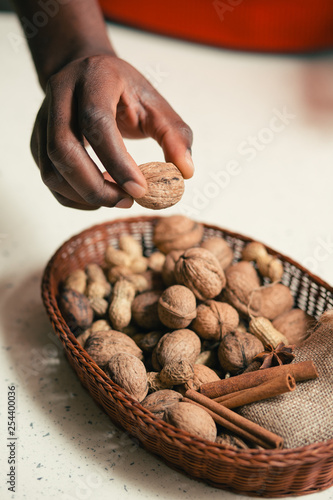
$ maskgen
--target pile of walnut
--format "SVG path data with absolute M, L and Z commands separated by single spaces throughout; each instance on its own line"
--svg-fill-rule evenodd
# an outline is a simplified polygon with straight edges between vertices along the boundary
M 280 343 L 297 344 L 305 338 L 310 318 L 301 309 L 293 309 L 293 298 L 289 289 L 280 283 L 284 269 L 278 259 L 268 253 L 262 244 L 253 242 L 244 247 L 241 261 L 234 263 L 234 253 L 226 241 L 220 237 L 203 239 L 203 226 L 186 217 L 177 215 L 160 219 L 154 229 L 154 245 L 159 250 L 145 257 L 140 243 L 130 235 L 121 235 L 118 249 L 110 245 L 106 250 L 103 268 L 94 263 L 73 272 L 65 279 L 59 298 L 59 308 L 76 338 L 97 364 L 120 386 L 157 416 L 176 426 L 207 439 L 239 447 L 245 446 L 239 440 L 221 434 L 217 437 L 217 427 L 209 414 L 193 404 L 182 402 L 182 395 L 189 388 L 198 390 L 201 384 L 242 373 L 256 356 L 269 344 L 274 347 Z

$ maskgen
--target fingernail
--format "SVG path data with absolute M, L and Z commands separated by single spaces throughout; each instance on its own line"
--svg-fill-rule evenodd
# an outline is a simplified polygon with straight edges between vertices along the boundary
M 129 194 L 135 198 L 139 198 L 144 196 L 147 189 L 133 181 L 128 181 L 122 185 L 122 188 Z
M 114 206 L 117 208 L 124 208 L 122 209 L 130 208 L 133 204 L 133 200 L 130 198 L 123 198 Z
M 193 173 L 195 169 L 194 166 L 190 150 L 187 150 L 185 154 L 185 159 L 189 167 L 191 168 L 192 172 Z

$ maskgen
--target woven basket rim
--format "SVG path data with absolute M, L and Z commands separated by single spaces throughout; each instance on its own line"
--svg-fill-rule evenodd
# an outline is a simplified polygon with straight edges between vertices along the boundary
M 250 459 L 253 464 L 257 461 L 258 465 L 283 467 L 307 463 L 316 462 L 318 458 L 333 457 L 333 439 L 314 443 L 290 449 L 236 449 L 200 438 L 173 426 L 156 417 L 123 389 L 112 381 L 96 363 L 79 343 L 67 325 L 60 312 L 55 295 L 51 293 L 49 283 L 52 278 L 53 264 L 68 245 L 79 238 L 108 226 L 112 226 L 119 223 L 156 222 L 165 217 L 161 216 L 138 216 L 127 218 L 120 218 L 93 225 L 67 239 L 55 252 L 49 260 L 44 270 L 41 285 L 43 303 L 53 326 L 57 324 L 58 329 L 61 328 L 66 342 L 61 339 L 64 346 L 70 348 L 73 353 L 77 352 L 79 356 L 84 358 L 90 370 L 108 392 L 116 391 L 118 397 L 125 406 L 135 407 L 147 421 L 166 433 L 170 434 L 187 446 L 191 445 L 195 447 L 196 451 L 202 450 L 230 463 L 230 460 L 237 460 L 238 464 L 243 461 L 245 466 Z M 333 293 L 333 287 L 291 258 L 262 243 L 270 254 L 280 257 L 284 261 L 289 263 L 308 275 L 314 282 Z M 231 237 L 240 239 L 246 242 L 257 241 L 250 237 L 221 227 L 202 222 L 205 228 L 220 231 Z

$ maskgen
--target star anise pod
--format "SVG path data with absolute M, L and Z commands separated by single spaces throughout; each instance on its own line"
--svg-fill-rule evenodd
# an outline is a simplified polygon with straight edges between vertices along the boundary
M 286 346 L 282 341 L 275 348 L 271 345 L 267 344 L 264 351 L 258 354 L 253 358 L 253 362 L 256 361 L 263 363 L 262 364 L 259 369 L 263 369 L 284 364 L 289 364 L 293 360 L 295 356 L 292 352 L 296 345 L 290 345 Z

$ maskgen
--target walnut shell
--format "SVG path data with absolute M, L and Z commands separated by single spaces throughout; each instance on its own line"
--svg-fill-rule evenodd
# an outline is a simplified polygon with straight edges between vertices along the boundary
M 284 335 L 288 339 L 288 343 L 291 344 L 300 345 L 309 335 L 315 319 L 302 310 L 296 308 L 291 310 L 276 317 L 273 322 L 273 326 Z
M 220 264 L 222 269 L 225 270 L 232 263 L 234 256 L 233 251 L 227 242 L 223 238 L 219 237 L 214 237 L 206 240 L 202 242 L 200 246 L 208 250 L 215 255 L 218 260 Z
M 174 384 L 167 382 L 161 380 L 159 372 L 148 372 L 147 375 L 148 385 L 148 389 L 150 393 L 158 391 L 165 389 L 171 388 Z
M 128 392 L 131 395 L 140 402 L 147 396 L 148 390 L 148 385 L 146 369 L 142 361 L 141 361 L 134 355 L 124 352 L 120 352 L 111 357 L 105 368 L 106 373 L 110 376 L 113 381 Z
M 222 339 L 218 349 L 218 357 L 222 368 L 226 371 L 235 374 L 246 369 L 251 362 L 254 356 L 263 351 L 264 349 L 262 342 L 250 333 L 237 331 L 226 334 Z
M 196 316 L 196 298 L 192 291 L 181 285 L 174 285 L 167 288 L 162 294 L 159 299 L 158 306 L 158 314 L 161 321 L 167 327 L 174 329 L 179 329 L 186 328 Z
M 196 245 L 201 241 L 203 233 L 203 225 L 196 222 L 185 216 L 179 215 L 167 217 L 159 220 L 155 227 L 153 240 L 156 247 L 162 252 L 166 254 L 173 250 L 185 250 Z
M 80 335 L 85 329 L 89 328 L 93 321 L 94 314 L 88 299 L 86 296 L 74 290 L 66 289 L 61 292 L 58 303 L 59 303 L 59 308 L 65 320 L 73 334 L 76 336 Z
M 179 361 L 186 360 L 192 364 L 194 363 L 201 350 L 201 345 L 200 338 L 192 331 L 188 329 L 180 329 L 164 335 L 157 344 L 155 351 L 158 364 L 163 368 L 164 365 L 173 361 Z
M 260 287 L 260 282 L 259 277 L 253 265 L 249 262 L 242 261 L 230 266 L 225 273 L 227 283 L 224 291 L 224 295 L 227 301 L 241 313 L 244 315 L 248 315 L 248 306 L 251 295 L 254 290 Z
M 250 313 L 254 316 L 261 316 L 273 321 L 278 316 L 291 310 L 294 304 L 294 300 L 290 290 L 287 286 L 277 283 L 254 291 L 251 297 L 250 304 Z
M 194 404 L 185 402 L 179 402 L 167 408 L 164 415 L 165 421 L 178 428 L 210 441 L 215 441 L 217 433 L 216 425 L 212 417 L 208 414 L 206 410 Z
M 164 209 L 172 206 L 179 202 L 183 195 L 185 187 L 184 183 L 184 179 L 178 168 L 173 163 L 154 162 L 150 162 L 145 164 L 139 165 L 139 167 L 147 182 L 147 190 L 144 196 L 134 200 L 141 206 L 155 210 Z
M 229 304 L 211 300 L 209 300 L 204 303 L 199 305 L 197 309 L 197 315 L 192 324 L 193 329 L 201 338 L 209 340 L 220 340 L 222 336 L 231 331 L 236 331 L 239 321 L 239 316 L 236 310 Z
M 168 362 L 165 364 L 159 375 L 162 382 L 171 386 L 175 385 L 179 385 L 184 383 L 193 378 L 194 373 L 192 364 L 185 359 Z
M 85 344 L 85 349 L 95 362 L 99 366 L 103 369 L 112 356 L 120 352 L 126 352 L 133 355 L 139 359 L 143 359 L 143 355 L 141 350 L 132 339 L 125 334 L 114 330 L 110 330 L 106 331 L 102 331 L 91 333 Z
M 166 286 L 171 286 L 175 284 L 176 284 L 175 273 L 174 275 L 175 265 L 178 259 L 182 254 L 184 250 L 174 250 L 169 252 L 166 256 L 166 257 L 162 270 L 162 275 L 163 281 Z
M 198 391 L 201 385 L 206 383 L 213 382 L 220 380 L 220 377 L 212 369 L 207 366 L 200 364 L 195 364 L 193 368 L 194 373 L 192 378 L 188 380 L 185 384 L 185 390 L 192 389 Z
M 158 314 L 158 302 L 161 295 L 163 291 L 149 291 L 137 295 L 133 301 L 132 306 L 132 316 L 137 325 L 147 330 L 152 330 L 157 329 L 162 326 Z
M 170 407 L 177 403 L 182 399 L 182 395 L 175 391 L 168 389 L 160 390 L 147 396 L 141 403 L 144 407 L 152 412 L 155 416 L 155 417 L 163 419 L 165 411 Z
M 221 291 L 225 285 L 226 281 L 224 273 L 216 257 L 208 250 L 201 248 L 190 248 L 183 253 L 179 258 L 175 266 L 175 276 L 178 283 L 184 285 L 194 292 L 196 297 L 201 300 L 206 300 L 216 297 Z

